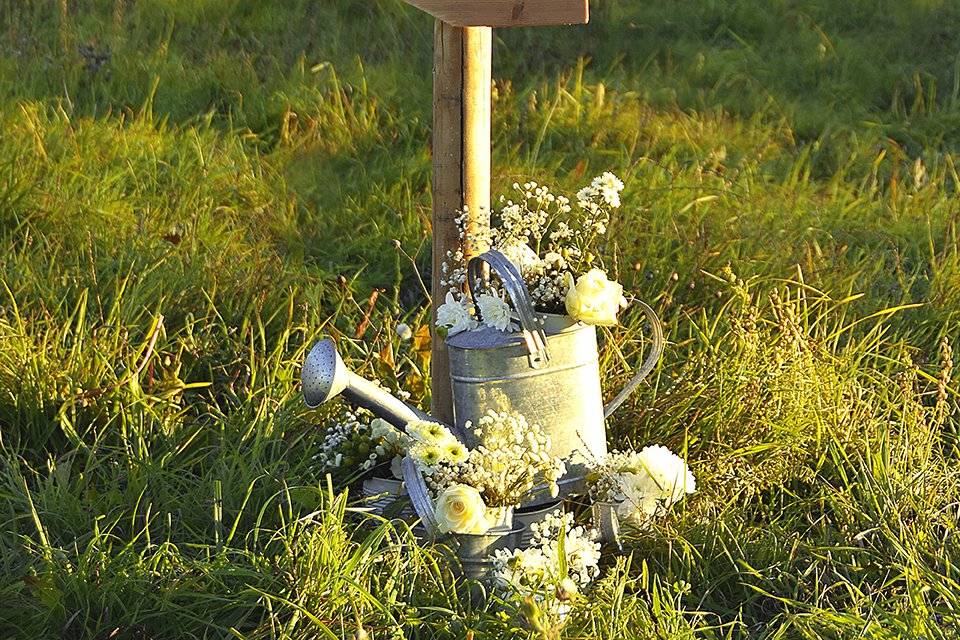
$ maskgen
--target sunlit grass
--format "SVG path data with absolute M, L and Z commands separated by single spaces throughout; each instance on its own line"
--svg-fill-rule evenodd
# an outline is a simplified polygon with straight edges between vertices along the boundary
M 355 510 L 356 488 L 331 486 L 314 465 L 326 412 L 305 410 L 296 382 L 305 351 L 321 334 L 335 334 L 352 367 L 429 405 L 428 364 L 422 344 L 395 336 L 397 321 L 423 328 L 428 312 L 414 269 L 429 265 L 430 21 L 397 0 L 310 2 L 68 0 L 0 3 L 0 625 L 0 637 L 355 637 L 528 637 L 520 612 L 472 601 L 439 550 L 418 546 L 406 525 L 370 519 Z M 523 177 L 569 191 L 608 168 L 628 182 L 620 218 L 611 223 L 613 269 L 629 291 L 658 309 L 670 340 L 661 368 L 608 425 L 613 446 L 664 443 L 688 457 L 701 490 L 660 527 L 629 540 L 626 557 L 606 559 L 605 577 L 575 609 L 561 636 L 623 638 L 953 638 L 960 623 L 956 395 L 960 378 L 952 364 L 960 305 L 958 216 L 956 7 L 948 3 L 796 3 L 725 0 L 677 5 L 601 2 L 589 28 L 506 31 L 497 34 L 494 192 Z M 630 310 L 602 349 L 605 390 L 618 389 L 643 346 L 641 314 Z

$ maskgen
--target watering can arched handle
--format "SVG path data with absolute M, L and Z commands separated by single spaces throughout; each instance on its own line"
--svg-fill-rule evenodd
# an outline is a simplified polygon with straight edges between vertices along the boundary
M 652 371 L 658 363 L 664 349 L 664 335 L 662 325 L 656 313 L 645 303 L 638 300 L 634 304 L 638 305 L 644 313 L 651 325 L 652 337 L 651 350 L 642 366 L 611 402 L 604 407 L 604 418 L 607 418 L 618 409 L 623 402 L 634 392 L 639 385 Z
M 483 264 L 487 263 L 499 277 L 514 306 L 519 318 L 523 337 L 528 347 L 528 357 L 531 368 L 538 369 L 550 360 L 550 355 L 543 326 L 543 321 L 535 311 L 525 283 L 516 266 L 503 254 L 496 250 L 489 250 L 469 260 L 467 269 L 468 289 L 475 302 L 483 282 Z M 475 304 L 475 310 L 478 320 L 482 319 L 479 307 Z
M 434 514 L 434 506 L 429 494 L 425 481 L 420 471 L 410 456 L 406 455 L 403 459 L 401 465 L 402 474 L 411 503 L 429 537 L 434 538 L 439 532 L 439 525 Z

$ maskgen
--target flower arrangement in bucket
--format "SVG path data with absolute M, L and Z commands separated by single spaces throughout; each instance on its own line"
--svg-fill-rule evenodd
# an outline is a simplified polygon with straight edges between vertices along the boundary
M 610 279 L 602 264 L 601 255 L 611 212 L 621 206 L 622 180 L 607 171 L 578 192 L 575 205 L 565 196 L 552 194 L 548 187 L 533 182 L 512 185 L 519 195 L 518 201 L 501 199 L 503 205 L 493 217 L 488 238 L 476 239 L 502 253 L 517 267 L 528 289 L 536 311 L 547 314 L 566 315 L 576 321 L 598 326 L 615 326 L 619 311 L 628 305 L 622 285 Z M 513 310 L 501 291 L 491 288 L 471 299 L 463 293 L 467 277 L 467 268 L 462 251 L 449 252 L 442 266 L 444 286 L 449 287 L 444 303 L 437 310 L 437 325 L 446 329 L 449 335 L 486 326 L 506 332 L 516 331 L 518 327 L 512 320 Z M 466 239 L 464 227 L 466 216 L 462 214 L 458 219 L 461 225 L 461 238 Z
M 674 504 L 696 491 L 696 481 L 685 461 L 662 445 L 652 445 L 638 451 L 612 451 L 593 465 L 593 469 L 587 474 L 587 479 L 595 524 L 601 531 L 605 541 L 619 543 L 620 524 L 636 528 L 645 528 L 656 518 L 665 515 Z
M 550 443 L 542 428 L 529 424 L 521 414 L 490 410 L 474 423 L 468 421 L 468 426 L 481 444 L 468 451 L 442 424 L 427 421 L 411 422 L 406 431 L 417 443 L 409 449 L 408 455 L 417 473 L 423 480 L 431 503 L 428 515 L 435 522 L 438 533 L 477 535 L 487 533 L 492 529 L 506 531 L 511 530 L 513 509 L 529 498 L 537 487 L 541 487 L 554 496 L 558 493 L 557 481 L 566 471 L 562 460 L 549 454 Z
M 378 475 L 400 479 L 400 461 L 410 445 L 410 438 L 382 419 L 376 418 L 367 410 L 361 408 L 353 409 L 343 408 L 334 414 L 325 431 L 321 451 L 313 458 L 320 466 L 320 470 L 348 483 L 363 476 Z
M 405 498 L 406 492 L 403 486 L 400 464 L 407 451 L 413 444 L 414 440 L 381 418 L 376 418 L 367 410 L 362 408 L 352 409 L 343 408 L 334 414 L 324 434 L 320 452 L 313 458 L 322 473 L 329 474 L 338 484 L 350 484 L 362 478 L 362 493 L 365 498 L 364 506 L 379 515 L 406 517 L 413 514 L 412 508 Z
M 532 536 L 530 544 L 523 548 L 495 550 L 492 555 L 492 574 L 494 586 L 505 600 L 520 604 L 526 609 L 549 614 L 552 618 L 564 617 L 575 600 L 600 574 L 599 562 L 601 555 L 601 548 L 596 531 L 577 525 L 572 514 L 562 513 L 548 516 L 542 522 L 531 524 Z M 526 617 L 531 618 L 532 611 L 528 611 Z
M 463 455 L 456 440 L 444 426 L 427 421 L 409 423 L 406 430 L 416 441 L 403 464 L 415 507 L 429 529 L 444 535 L 457 555 L 464 577 L 482 580 L 499 592 L 501 599 L 521 605 L 528 600 L 541 611 L 563 616 L 578 593 L 599 574 L 600 547 L 597 533 L 574 523 L 573 515 L 565 513 L 559 505 L 523 526 L 514 526 L 513 509 L 541 491 L 555 497 L 558 493 L 557 480 L 565 473 L 565 462 L 549 453 L 549 439 L 541 427 L 529 423 L 520 413 L 489 410 L 477 420 L 468 423 L 480 444 Z

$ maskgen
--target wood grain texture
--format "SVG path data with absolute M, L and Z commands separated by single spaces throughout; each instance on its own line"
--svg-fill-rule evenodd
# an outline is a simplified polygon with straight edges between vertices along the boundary
M 462 184 L 461 180 L 462 148 L 463 30 L 437 20 L 435 27 L 433 83 L 434 88 L 432 146 L 433 155 L 432 208 L 432 289 L 433 305 L 431 373 L 431 415 L 448 425 L 454 423 L 447 351 L 444 343 L 436 328 L 436 313 L 445 296 L 445 289 L 440 282 L 442 274 L 441 268 L 447 251 L 458 246 L 459 238 L 455 220 L 457 210 L 462 206 Z
M 468 257 L 487 248 L 471 242 L 462 247 L 455 218 L 465 205 L 470 213 L 467 224 L 468 232 L 472 235 L 489 226 L 490 188 L 490 133 L 492 42 L 492 29 L 485 27 L 459 28 L 438 20 L 435 27 L 433 122 L 433 209 L 432 216 L 433 250 L 432 277 L 433 321 L 431 369 L 432 389 L 432 416 L 448 424 L 453 425 L 453 409 L 446 346 L 435 325 L 437 307 L 443 303 L 447 290 L 441 283 L 443 262 L 449 252 L 463 250 Z
M 462 27 L 473 26 L 502 27 L 538 26 L 574 24 L 586 24 L 589 19 L 589 0 L 405 0 L 410 4 L 449 24 Z
M 484 252 L 488 248 L 483 242 L 489 235 L 490 219 L 491 146 L 492 29 L 488 27 L 464 28 L 463 147 L 463 201 L 468 211 L 467 222 L 467 240 L 464 247 L 465 261 Z

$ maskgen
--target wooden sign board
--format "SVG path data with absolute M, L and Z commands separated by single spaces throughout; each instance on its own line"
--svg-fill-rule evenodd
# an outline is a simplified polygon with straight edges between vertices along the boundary
M 405 0 L 410 4 L 453 26 L 460 27 L 480 26 L 493 27 L 546 26 L 555 25 L 586 24 L 589 19 L 589 0 Z

